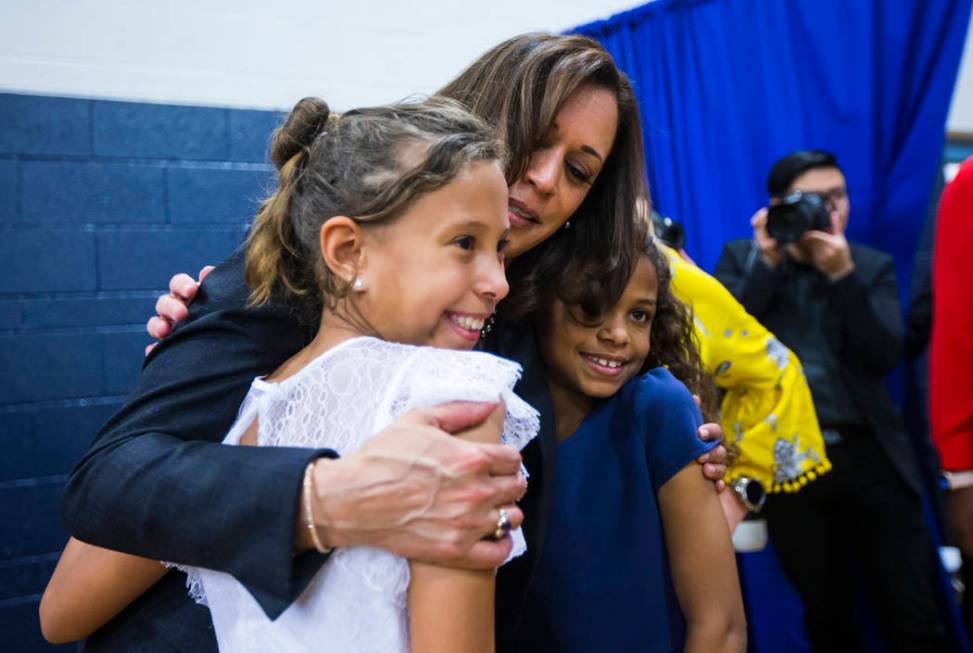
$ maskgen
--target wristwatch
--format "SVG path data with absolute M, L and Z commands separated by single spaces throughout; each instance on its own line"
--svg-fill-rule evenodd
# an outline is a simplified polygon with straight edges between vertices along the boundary
M 730 486 L 737 494 L 748 511 L 758 513 L 762 508 L 766 499 L 766 493 L 761 483 L 754 479 L 744 476 L 740 476 L 731 482 Z
M 973 470 L 967 470 L 954 472 L 948 471 L 943 471 L 943 475 L 947 482 L 949 489 L 953 491 L 969 487 L 973 487 Z

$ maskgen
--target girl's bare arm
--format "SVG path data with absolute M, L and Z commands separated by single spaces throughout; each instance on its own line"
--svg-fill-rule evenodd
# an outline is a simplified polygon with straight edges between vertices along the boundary
M 475 653 L 492 653 L 495 647 L 494 636 L 494 604 L 495 570 L 477 571 L 442 567 L 410 560 L 411 581 L 408 595 L 412 649 L 413 653 L 448 653 L 456 651 Z M 484 423 L 457 436 L 480 442 L 495 443 L 499 441 L 505 414 L 505 406 L 501 403 Z M 520 519 L 514 519 L 514 526 L 519 525 Z
M 72 538 L 68 542 L 41 599 L 39 611 L 42 634 L 49 643 L 62 643 L 78 640 L 88 636 L 120 612 L 165 575 L 167 571 L 159 562 L 94 546 Z
M 701 477 L 693 463 L 685 467 L 661 487 L 658 498 L 673 579 L 678 600 L 687 621 L 686 653 L 743 653 L 746 649 L 746 624 L 741 593 L 730 535 L 717 495 L 711 483 Z

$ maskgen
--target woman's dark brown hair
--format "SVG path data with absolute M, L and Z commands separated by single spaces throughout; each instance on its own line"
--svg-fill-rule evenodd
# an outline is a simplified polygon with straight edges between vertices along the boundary
M 531 33 L 514 37 L 489 50 L 437 93 L 461 102 L 475 114 L 496 127 L 509 152 L 508 182 L 515 182 L 525 171 L 531 155 L 550 133 L 557 114 L 570 95 L 583 84 L 592 84 L 611 91 L 617 100 L 619 122 L 613 146 L 598 177 L 583 203 L 570 219 L 570 227 L 561 229 L 544 243 L 518 258 L 508 266 L 508 277 L 512 285 L 532 287 L 548 267 L 571 270 L 575 252 L 586 251 L 601 263 L 603 271 L 619 269 L 626 281 L 635 264 L 628 243 L 634 242 L 632 208 L 637 198 L 646 194 L 641 130 L 637 103 L 630 81 L 617 67 L 611 56 L 598 42 L 584 36 Z

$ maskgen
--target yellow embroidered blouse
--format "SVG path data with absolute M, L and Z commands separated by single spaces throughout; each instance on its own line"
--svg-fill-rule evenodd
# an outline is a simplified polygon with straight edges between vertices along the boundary
M 672 249 L 661 246 L 669 258 L 673 272 L 672 287 L 674 295 L 692 308 L 703 364 L 720 388 L 725 391 L 721 406 L 721 423 L 732 463 L 727 469 L 727 483 L 743 475 L 758 480 L 768 492 L 795 491 L 830 468 L 809 387 L 798 358 L 745 310 L 726 288 L 710 275 L 684 260 Z

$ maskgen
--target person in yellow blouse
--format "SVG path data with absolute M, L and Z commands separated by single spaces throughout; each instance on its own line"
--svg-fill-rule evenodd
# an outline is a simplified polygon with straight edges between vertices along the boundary
M 675 295 L 692 309 L 703 364 L 723 393 L 721 404 L 721 423 L 729 454 L 726 481 L 749 511 L 759 510 L 767 493 L 796 491 L 830 469 L 810 390 L 798 357 L 748 313 L 723 285 L 675 250 L 660 242 L 669 259 L 673 271 L 672 289 Z

